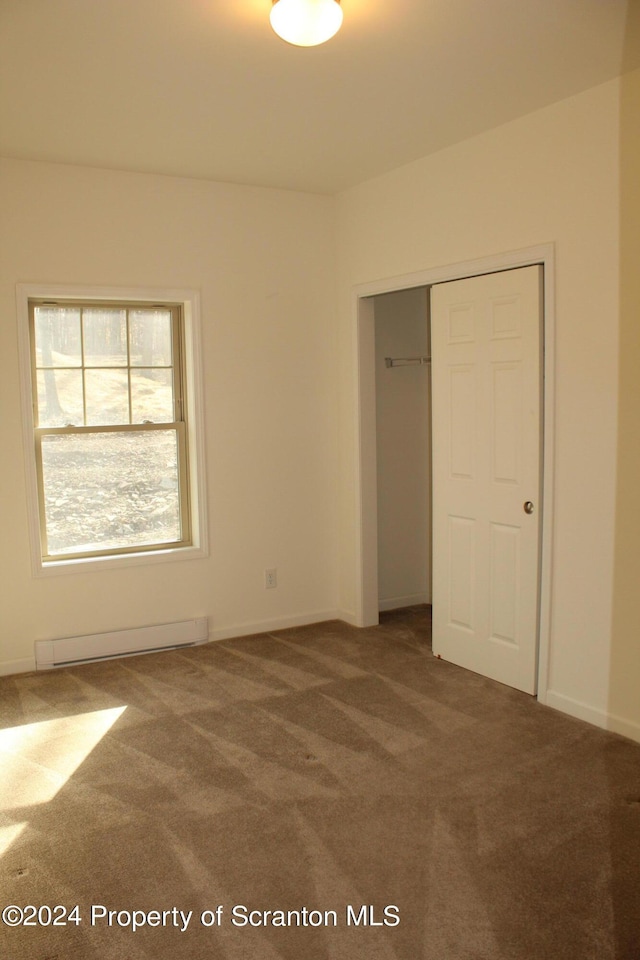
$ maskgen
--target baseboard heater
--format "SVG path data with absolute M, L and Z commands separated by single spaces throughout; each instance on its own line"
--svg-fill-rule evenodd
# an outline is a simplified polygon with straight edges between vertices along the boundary
M 207 641 L 209 632 L 207 617 L 193 620 L 69 638 L 53 640 L 35 641 L 36 670 L 43 670 L 109 659 L 197 645 Z

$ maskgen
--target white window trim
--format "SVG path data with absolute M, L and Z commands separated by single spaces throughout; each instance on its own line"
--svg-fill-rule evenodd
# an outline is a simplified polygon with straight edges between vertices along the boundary
M 193 289 L 87 286 L 33 283 L 21 283 L 16 286 L 24 451 L 28 521 L 33 576 L 38 577 L 176 561 L 184 559 L 199 559 L 208 556 L 207 500 L 206 496 L 204 407 L 202 364 L 200 302 L 199 292 Z M 187 385 L 187 411 L 191 516 L 193 545 L 112 556 L 65 559 L 43 562 L 41 551 L 38 488 L 34 435 L 33 392 L 29 320 L 29 300 L 37 298 L 91 300 L 133 301 L 154 303 L 170 302 L 182 305 L 184 321 L 185 368 Z

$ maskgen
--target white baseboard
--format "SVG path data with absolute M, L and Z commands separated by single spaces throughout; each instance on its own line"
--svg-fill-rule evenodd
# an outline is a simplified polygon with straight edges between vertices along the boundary
M 236 638 L 249 635 L 334 620 L 345 620 L 346 613 L 333 609 L 260 621 L 245 622 L 226 627 L 213 629 L 209 634 L 209 639 L 215 641 Z M 94 648 L 89 659 L 108 659 L 114 656 L 129 656 L 141 652 L 143 648 L 148 648 L 146 639 L 143 643 L 137 634 L 145 633 L 145 629 L 133 631 L 125 631 L 118 635 L 113 635 L 117 638 L 118 644 L 111 643 L 106 646 L 101 642 L 99 650 Z M 95 645 L 81 642 L 103 640 L 108 636 L 75 638 L 71 641 L 37 641 L 45 648 L 40 651 L 48 656 L 48 662 L 40 665 L 40 669 L 53 666 L 53 657 L 48 648 L 56 643 L 65 647 L 73 645 L 73 650 L 64 650 L 64 655 L 73 659 L 82 655 L 86 658 L 88 650 Z M 0 662 L 0 676 L 31 672 L 37 670 L 36 659 L 32 658 Z M 177 639 L 172 630 L 171 637 L 166 639 L 171 647 L 178 646 Z M 156 650 L 161 649 L 158 645 L 159 639 L 154 628 L 153 644 Z M 127 633 L 135 636 L 131 642 L 122 643 L 122 636 L 128 641 Z M 205 642 L 206 638 L 204 632 L 195 642 L 200 643 Z M 352 620 L 355 626 L 355 615 Z
M 599 709 L 556 692 L 552 690 L 547 690 L 546 698 L 542 701 L 548 706 L 552 708 L 606 730 L 608 726 L 608 716 L 606 711 Z
M 596 708 L 553 691 L 547 691 L 546 699 L 540 701 L 553 708 L 603 729 L 619 734 L 640 743 L 640 723 L 612 714 L 607 711 Z
M 299 614 L 259 621 L 244 622 L 226 627 L 214 628 L 209 637 L 214 641 L 231 639 L 283 629 L 340 619 L 344 619 L 344 614 L 336 610 L 322 610 L 304 614 Z
M 35 657 L 26 658 L 0 662 L 0 676 L 6 676 L 16 674 L 32 672 L 36 670 Z
M 342 610 L 336 612 L 336 618 L 346 623 L 351 626 L 360 627 L 359 619 L 355 612 Z
M 423 592 L 422 593 L 385 599 L 380 598 L 378 605 L 380 611 L 385 611 L 402 608 L 410 606 L 426 604 L 431 603 L 427 593 Z
M 640 743 L 640 723 L 615 715 L 609 714 L 608 718 L 607 729 L 612 732 L 619 734 L 637 742 Z

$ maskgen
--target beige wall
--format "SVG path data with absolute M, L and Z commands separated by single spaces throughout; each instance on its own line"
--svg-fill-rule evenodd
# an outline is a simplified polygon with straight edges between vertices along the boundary
M 620 380 L 617 463 L 618 467 L 616 539 L 615 546 L 613 627 L 611 653 L 609 704 L 613 728 L 633 736 L 627 725 L 633 723 L 636 737 L 640 740 L 640 616 L 639 612 L 640 568 L 640 204 L 640 70 L 623 77 L 621 92 L 621 108 L 620 259 L 621 263 L 620 286 L 621 312 L 620 335 Z
M 279 191 L 8 160 L 1 167 L 0 286 L 0 411 L 0 433 L 3 457 L 0 511 L 0 669 L 27 668 L 34 641 L 209 615 L 213 630 L 244 632 L 256 625 L 301 618 L 321 619 L 336 612 L 334 500 L 336 413 L 333 266 L 333 203 L 329 198 Z M 35 579 L 31 575 L 27 526 L 18 366 L 15 287 L 17 282 L 196 288 L 201 290 L 210 556 L 206 559 Z M 278 589 L 264 590 L 263 570 L 278 567 Z
M 374 298 L 375 336 L 376 418 L 377 470 L 378 595 L 381 609 L 390 609 L 430 601 L 430 506 L 429 443 L 430 412 L 429 367 L 423 366 L 385 367 L 385 357 L 425 356 L 429 354 L 429 338 L 427 308 L 427 291 L 424 287 L 381 295 Z
M 556 245 L 556 391 L 552 613 L 548 703 L 596 723 L 606 723 L 609 695 L 618 372 L 618 193 L 619 181 L 618 126 L 619 82 L 613 81 L 342 193 L 338 207 L 339 318 L 340 322 L 342 495 L 340 505 L 342 607 L 352 614 L 357 610 L 357 508 L 352 492 L 356 469 L 356 390 L 353 286 L 549 242 Z

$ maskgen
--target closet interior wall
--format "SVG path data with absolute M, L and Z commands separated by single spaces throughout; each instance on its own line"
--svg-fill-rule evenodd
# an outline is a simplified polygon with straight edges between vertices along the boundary
M 430 369 L 428 364 L 421 363 L 387 366 L 386 358 L 426 357 L 430 355 L 427 287 L 421 287 L 374 296 L 376 372 L 376 431 L 377 459 L 378 585 L 379 609 L 384 610 L 431 602 L 431 569 L 430 394 Z

